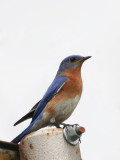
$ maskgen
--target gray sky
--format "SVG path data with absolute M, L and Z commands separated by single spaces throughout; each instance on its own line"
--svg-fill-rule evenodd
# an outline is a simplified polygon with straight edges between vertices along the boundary
M 82 70 L 82 75 L 84 88 L 80 102 L 71 117 L 66 122 L 71 124 L 78 123 L 86 128 L 86 132 L 82 137 L 81 150 L 83 159 L 86 160 L 107 160 L 120 160 L 120 99 L 119 95 L 120 85 L 120 36 L 120 0 L 103 0 L 99 1 L 91 0 L 62 0 L 58 1 L 54 0 L 34 1 L 29 0 L 13 1 L 5 0 L 0 2 L 0 82 L 0 104 L 1 108 L 0 125 L 0 139 L 10 141 L 22 131 L 30 123 L 28 121 L 14 128 L 13 124 L 31 108 L 37 101 L 41 99 L 44 93 L 53 79 L 56 73 L 62 59 L 69 55 L 76 54 L 87 56 L 91 55 L 93 57 L 84 63 Z

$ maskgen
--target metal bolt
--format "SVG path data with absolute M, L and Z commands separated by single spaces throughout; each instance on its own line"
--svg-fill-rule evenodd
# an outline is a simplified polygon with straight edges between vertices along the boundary
M 63 133 L 65 139 L 68 143 L 72 145 L 77 145 L 75 144 L 79 143 L 79 140 L 83 132 L 84 133 L 85 132 L 85 128 L 83 127 L 81 127 L 77 124 L 73 125 L 69 125 L 64 128 Z

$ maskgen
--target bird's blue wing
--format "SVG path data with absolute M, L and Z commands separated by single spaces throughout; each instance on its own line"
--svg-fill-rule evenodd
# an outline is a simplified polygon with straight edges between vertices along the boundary
M 34 113 L 31 124 L 20 134 L 15 138 L 12 140 L 12 142 L 17 143 L 27 134 L 29 130 L 34 124 L 37 120 L 41 118 L 43 114 L 43 110 L 46 105 L 57 93 L 62 87 L 67 80 L 67 77 L 65 76 L 57 76 L 52 83 L 43 97 L 37 108 Z
M 35 123 L 31 123 L 25 130 L 16 137 L 10 142 L 15 143 L 19 143 L 22 138 L 26 135 L 29 130 L 33 125 Z
M 39 114 L 41 117 L 41 114 L 40 114 L 43 110 L 47 103 L 56 95 L 58 91 L 64 84 L 67 80 L 67 77 L 65 76 L 57 76 L 57 78 L 56 76 L 54 80 L 43 97 L 37 108 L 34 113 L 33 117 L 32 118 L 32 123 L 35 119 L 37 119 L 35 120 L 40 119 Z

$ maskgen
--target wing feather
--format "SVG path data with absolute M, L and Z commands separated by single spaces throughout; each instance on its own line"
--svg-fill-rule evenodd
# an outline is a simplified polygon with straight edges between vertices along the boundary
M 37 102 L 27 114 L 17 121 L 14 125 L 15 126 L 28 119 L 32 118 L 33 115 L 37 107 L 40 102 L 41 101 Z
M 59 76 L 55 78 L 53 82 L 50 86 L 47 91 L 43 97 L 41 101 L 42 102 L 38 104 L 38 106 L 33 115 L 32 122 L 38 117 L 39 120 L 39 115 L 42 115 L 40 113 L 42 112 L 48 102 L 58 93 L 63 86 L 67 80 L 67 77 L 65 76 Z

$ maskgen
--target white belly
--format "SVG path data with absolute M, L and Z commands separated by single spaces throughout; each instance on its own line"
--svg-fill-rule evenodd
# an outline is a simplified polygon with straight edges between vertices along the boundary
M 56 103 L 55 109 L 56 113 L 54 117 L 52 117 L 50 121 L 53 123 L 54 122 L 62 122 L 66 120 L 72 113 L 76 107 L 79 101 L 80 97 L 81 96 L 76 96 L 76 97 L 72 99 L 68 99 L 63 102 L 61 102 L 57 104 Z
M 52 115 L 47 112 L 43 113 L 43 115 L 41 119 L 36 122 L 35 123 L 31 128 L 29 131 L 29 133 L 33 131 L 35 131 L 39 129 L 48 125 L 50 125 L 55 122 L 61 123 L 62 122 L 66 120 L 72 113 L 76 107 L 79 101 L 80 97 L 81 96 L 76 96 L 75 98 L 71 99 L 66 99 L 63 103 L 62 101 L 56 104 L 56 106 L 54 108 L 56 112 L 56 114 L 52 117 L 50 116 Z

